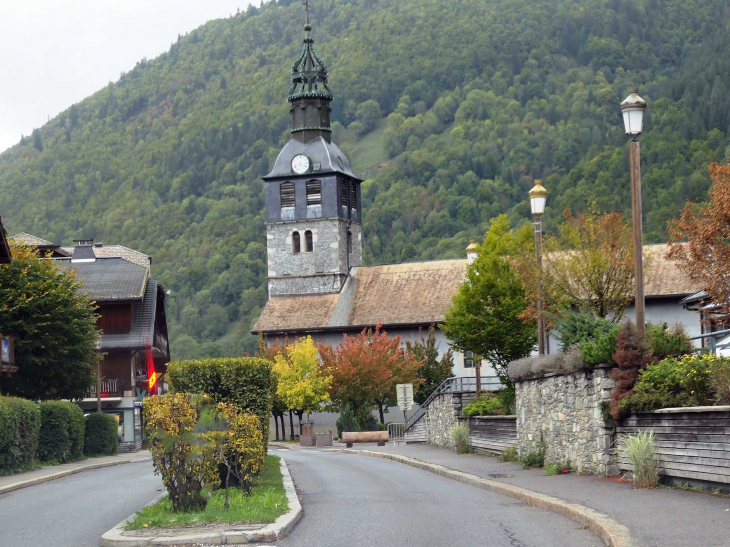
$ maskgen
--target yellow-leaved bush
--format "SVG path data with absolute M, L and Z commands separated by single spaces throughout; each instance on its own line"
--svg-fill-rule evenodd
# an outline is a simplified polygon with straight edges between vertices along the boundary
M 224 439 L 224 446 L 221 455 L 222 462 L 230 471 L 242 488 L 249 493 L 264 464 L 263 435 L 260 421 L 257 415 L 244 412 L 236 406 L 229 403 L 219 403 L 215 410 L 224 416 L 227 423 L 227 428 Z
M 208 500 L 202 493 L 203 488 L 216 488 L 219 483 L 217 465 L 218 461 L 213 446 L 194 430 L 200 421 L 201 409 L 211 401 L 206 396 L 183 393 L 169 393 L 165 395 L 150 397 L 143 401 L 143 411 L 146 433 L 149 439 L 155 472 L 161 474 L 163 482 L 168 492 L 174 513 L 204 510 Z

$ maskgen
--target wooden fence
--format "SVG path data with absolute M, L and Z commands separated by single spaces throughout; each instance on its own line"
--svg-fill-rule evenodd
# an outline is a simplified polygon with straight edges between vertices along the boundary
M 657 452 L 661 475 L 674 478 L 707 481 L 715 483 L 730 483 L 730 406 L 722 407 L 706 407 L 663 409 L 655 412 L 629 415 L 617 428 L 619 449 L 619 468 L 630 471 L 632 467 L 621 449 L 621 439 L 624 434 L 653 429 L 656 436 Z
M 460 421 L 464 421 L 469 425 L 470 435 L 470 445 L 473 449 L 501 453 L 507 448 L 511 446 L 516 446 L 517 442 L 517 425 L 516 416 L 484 416 L 482 417 L 459 418 Z

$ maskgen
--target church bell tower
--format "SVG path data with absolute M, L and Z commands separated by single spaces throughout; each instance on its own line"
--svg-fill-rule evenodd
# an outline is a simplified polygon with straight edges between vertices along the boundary
M 280 152 L 270 173 L 264 177 L 265 191 L 269 296 L 339 293 L 352 268 L 362 265 L 362 210 L 359 179 L 352 171 L 347 157 L 331 139 L 330 115 L 333 96 L 327 84 L 327 68 L 314 51 L 307 1 L 307 14 L 302 50 L 291 70 L 291 86 L 288 92 L 292 122 L 291 138 Z

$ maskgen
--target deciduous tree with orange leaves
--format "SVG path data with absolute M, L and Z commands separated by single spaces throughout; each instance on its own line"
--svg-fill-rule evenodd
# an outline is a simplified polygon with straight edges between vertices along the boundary
M 417 372 L 422 363 L 412 354 L 402 347 L 400 335 L 390 339 L 379 323 L 375 329 L 365 329 L 357 336 L 344 335 L 343 341 L 335 348 L 328 345 L 318 344 L 319 353 L 328 372 L 332 377 L 330 393 L 334 408 L 339 410 L 348 402 L 363 427 L 369 412 L 374 406 L 378 408 L 381 423 L 384 423 L 384 410 L 395 396 L 396 383 L 419 383 Z
M 669 257 L 678 260 L 681 268 L 707 293 L 708 299 L 718 306 L 717 313 L 730 318 L 730 163 L 721 164 L 713 163 L 708 168 L 712 183 L 709 193 L 709 201 L 702 205 L 688 202 L 679 218 L 670 223 L 668 229 L 671 238 Z

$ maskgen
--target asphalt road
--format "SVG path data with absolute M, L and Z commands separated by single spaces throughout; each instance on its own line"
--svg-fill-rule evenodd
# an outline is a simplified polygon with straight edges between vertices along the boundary
M 101 535 L 155 498 L 163 489 L 160 478 L 153 475 L 152 461 L 148 461 L 86 471 L 66 477 L 19 490 L 0 496 L 0 547 L 98 547 Z
M 287 539 L 277 542 L 278 547 L 370 547 L 386 545 L 424 547 L 447 546 L 452 547 L 484 545 L 491 547 L 599 547 L 604 543 L 574 521 L 539 508 L 395 462 L 379 458 L 301 450 L 272 450 L 276 454 L 285 457 L 302 502 L 304 516 Z

